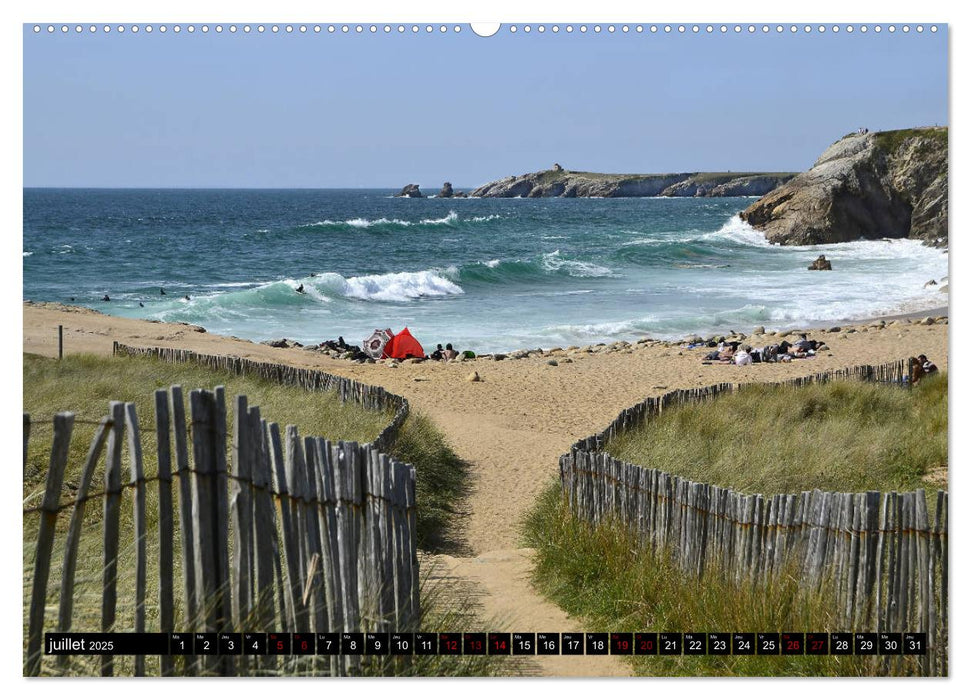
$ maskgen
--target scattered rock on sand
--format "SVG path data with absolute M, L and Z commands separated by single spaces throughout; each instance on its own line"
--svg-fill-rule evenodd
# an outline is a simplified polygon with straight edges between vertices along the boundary
M 467 376 L 467 381 L 472 382 L 481 382 L 482 380 L 480 376 L 477 371 L 474 371 Z
M 554 359 L 549 359 L 546 364 L 550 366 L 558 366 L 558 362 Z
M 278 339 L 262 341 L 261 344 L 276 348 L 296 348 L 303 347 L 301 343 L 285 338 Z
M 922 325 L 934 325 L 935 321 L 936 320 L 932 317 L 926 317 L 921 321 Z

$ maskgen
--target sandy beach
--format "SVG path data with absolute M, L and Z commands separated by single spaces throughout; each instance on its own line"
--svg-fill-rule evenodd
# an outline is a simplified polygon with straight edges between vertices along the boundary
M 481 588 L 483 613 L 521 629 L 579 630 L 580 624 L 534 593 L 528 583 L 530 552 L 519 547 L 517 525 L 540 491 L 557 473 L 557 459 L 574 441 L 601 429 L 620 411 L 646 397 L 677 389 L 723 382 L 769 382 L 858 364 L 878 364 L 924 353 L 944 371 L 948 365 L 948 329 L 944 309 L 904 318 L 840 325 L 840 330 L 808 329 L 809 337 L 824 341 L 829 348 L 813 359 L 781 364 L 758 364 L 746 367 L 700 364 L 707 348 L 688 349 L 660 342 L 592 347 L 556 352 L 557 365 L 549 364 L 550 357 L 441 363 L 402 364 L 394 368 L 381 364 L 356 364 L 303 349 L 283 349 L 203 332 L 192 326 L 111 317 L 87 309 L 26 302 L 23 306 L 23 352 L 57 356 L 59 324 L 64 330 L 64 353 L 111 354 L 113 340 L 140 346 L 175 347 L 316 368 L 384 387 L 409 399 L 413 408 L 429 416 L 447 436 L 457 454 L 473 463 L 473 492 L 466 508 L 465 537 L 471 557 L 436 557 L 451 575 L 466 577 Z M 548 675 L 628 675 L 628 667 L 608 657 L 578 657 L 543 661 L 539 672 Z M 755 346 L 781 340 L 775 336 L 750 336 L 745 341 Z M 482 381 L 467 380 L 476 371 Z

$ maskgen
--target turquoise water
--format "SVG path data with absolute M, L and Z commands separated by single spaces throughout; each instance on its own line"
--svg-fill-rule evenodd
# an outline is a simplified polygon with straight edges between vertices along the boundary
M 944 305 L 946 297 L 923 283 L 947 275 L 947 254 L 912 241 L 864 241 L 831 246 L 773 247 L 735 216 L 751 198 L 511 199 L 395 199 L 388 190 L 24 190 L 24 299 L 79 303 L 113 315 L 195 323 L 212 332 L 258 340 L 286 337 L 310 344 L 339 336 L 357 344 L 376 328 L 409 328 L 425 346 L 448 342 L 480 352 L 641 338 L 680 338 L 686 334 L 799 326 Z M 822 252 L 833 261 L 833 272 L 809 272 L 805 267 Z

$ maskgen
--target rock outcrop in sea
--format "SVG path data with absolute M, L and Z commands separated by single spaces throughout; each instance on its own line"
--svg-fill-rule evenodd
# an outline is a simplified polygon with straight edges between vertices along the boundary
M 420 190 L 419 185 L 415 184 L 408 184 L 403 188 L 399 194 L 395 195 L 397 197 L 422 198 L 424 197 Z
M 763 232 L 770 242 L 788 245 L 807 245 L 845 242 L 859 239 L 904 238 L 919 239 L 930 245 L 945 247 L 948 241 L 948 127 L 926 127 L 912 129 L 847 135 L 829 147 L 810 169 L 764 196 L 739 214 L 742 219 Z
M 437 196 L 439 198 L 464 198 L 468 196 L 462 191 L 454 191 L 451 183 L 446 181 Z
M 790 180 L 796 173 L 713 173 L 693 172 L 666 174 L 607 174 L 567 170 L 555 163 L 552 169 L 518 176 L 514 175 L 483 185 L 473 190 L 469 197 L 646 197 L 653 196 L 698 197 L 761 196 Z
M 812 271 L 817 270 L 832 270 L 832 265 L 830 260 L 826 259 L 825 255 L 821 255 L 814 261 L 808 266 L 808 270 Z

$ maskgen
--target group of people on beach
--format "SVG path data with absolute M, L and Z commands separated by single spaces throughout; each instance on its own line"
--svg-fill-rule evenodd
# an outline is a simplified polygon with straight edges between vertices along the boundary
M 915 358 L 911 357 L 909 360 L 909 379 L 912 386 L 918 384 L 923 377 L 936 373 L 938 369 L 936 365 L 928 359 L 926 355 L 920 354 Z
M 755 363 L 789 362 L 795 359 L 801 359 L 814 357 L 817 350 L 824 346 L 822 342 L 808 339 L 807 334 L 802 333 L 794 344 L 784 339 L 780 344 L 772 344 L 758 348 L 736 341 L 721 341 L 714 350 L 707 354 L 703 359 L 703 364 L 734 364 L 738 366 L 743 366 Z
M 453 347 L 451 343 L 447 343 L 444 350 L 441 344 L 438 344 L 434 352 L 427 356 L 427 359 L 432 360 L 448 361 L 456 358 L 460 355 Z

